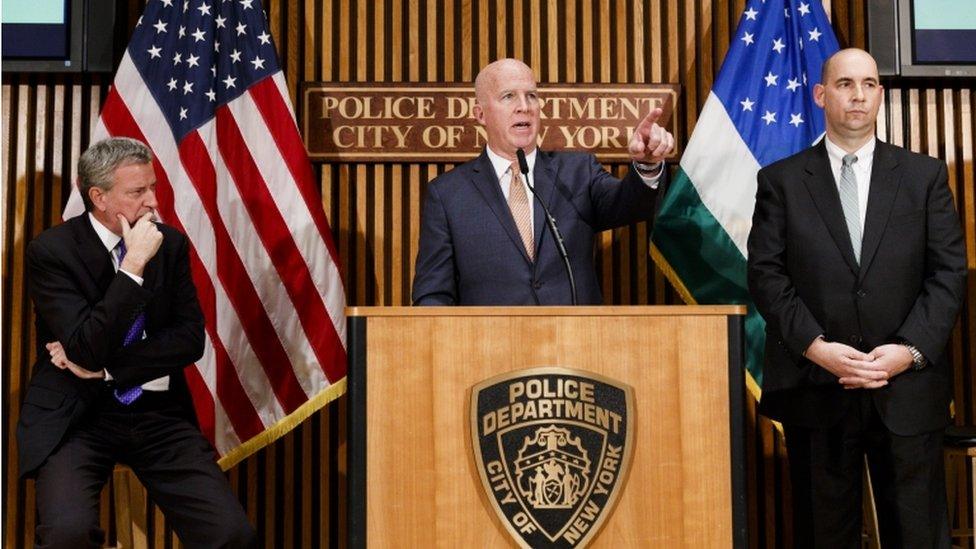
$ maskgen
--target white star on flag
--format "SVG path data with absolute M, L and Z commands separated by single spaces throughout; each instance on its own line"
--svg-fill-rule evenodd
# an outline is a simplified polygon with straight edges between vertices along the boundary
M 147 53 L 149 53 L 151 58 L 157 58 L 161 57 L 161 53 L 162 49 L 154 45 L 153 46 L 153 47 L 147 50 Z
M 768 125 L 774 122 L 776 122 L 776 114 L 773 112 L 769 111 L 765 111 L 765 115 L 762 118 L 766 123 Z
M 772 49 L 778 53 L 782 53 L 782 51 L 785 47 L 785 45 L 782 40 L 781 38 L 778 38 L 774 40 L 773 44 Z
M 751 99 L 747 97 L 747 98 L 739 103 L 743 106 L 742 107 L 743 111 L 753 111 L 753 106 L 756 102 L 749 100 Z
M 747 45 L 750 45 L 754 43 L 754 35 L 750 33 L 746 32 L 740 39 L 741 40 Z
M 801 16 L 805 16 L 809 14 L 810 12 L 809 4 L 801 2 L 799 5 L 798 10 L 801 15 Z
M 808 32 L 810 41 L 819 41 L 819 39 L 822 34 L 816 27 L 812 30 Z
M 779 85 L 777 83 L 778 75 L 775 75 L 770 71 L 764 78 L 767 87 Z
M 756 15 L 757 17 L 758 13 L 755 9 L 751 8 L 749 10 L 744 12 L 744 14 L 747 20 L 756 20 Z
M 794 92 L 797 88 L 801 87 L 801 85 L 797 79 L 793 78 L 792 78 L 788 80 L 788 82 L 787 89 L 792 92 Z
M 166 30 L 167 24 L 163 22 L 161 21 L 163 20 L 158 20 L 156 24 L 152 26 L 157 29 L 157 34 L 167 32 L 167 28 Z
M 802 118 L 801 114 L 797 113 L 793 113 L 795 114 L 791 114 L 791 119 L 789 123 L 790 124 L 796 126 L 794 127 L 799 127 L 804 121 Z

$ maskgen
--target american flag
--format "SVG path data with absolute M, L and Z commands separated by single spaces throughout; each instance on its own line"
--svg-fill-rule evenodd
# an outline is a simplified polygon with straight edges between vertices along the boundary
M 288 430 L 343 391 L 346 366 L 344 296 L 335 249 L 263 11 L 260 0 L 149 0 L 122 59 L 91 140 L 124 135 L 146 142 L 154 152 L 160 219 L 186 233 L 191 242 L 191 270 L 206 321 L 207 346 L 202 360 L 185 371 L 201 427 L 221 455 L 221 465 L 227 468 Z M 83 212 L 81 198 L 75 189 L 64 212 L 65 219 Z

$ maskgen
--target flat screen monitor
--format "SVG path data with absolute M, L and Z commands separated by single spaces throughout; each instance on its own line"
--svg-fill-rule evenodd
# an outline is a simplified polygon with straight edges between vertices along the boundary
M 931 77 L 954 76 L 976 76 L 976 0 L 899 0 L 898 28 L 901 71 L 902 76 L 927 76 Z
M 0 19 L 2 23 L 2 68 L 4 72 L 90 72 L 111 71 L 113 58 L 113 36 L 115 16 L 115 0 L 1 0 L 0 5 Z

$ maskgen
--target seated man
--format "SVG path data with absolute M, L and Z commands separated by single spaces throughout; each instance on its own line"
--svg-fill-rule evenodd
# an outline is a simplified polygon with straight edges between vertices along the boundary
M 35 308 L 38 357 L 26 392 L 17 431 L 21 476 L 35 476 L 38 519 L 36 538 L 37 547 L 100 547 L 106 540 L 99 526 L 99 494 L 116 462 L 130 466 L 187 547 L 249 547 L 256 544 L 254 531 L 215 461 L 213 448 L 199 430 L 182 370 L 203 356 L 204 322 L 191 277 L 186 237 L 170 227 L 153 221 L 156 205 L 153 157 L 146 145 L 128 138 L 111 138 L 93 144 L 79 159 L 79 188 L 88 212 L 40 234 L 27 248 L 28 287 Z

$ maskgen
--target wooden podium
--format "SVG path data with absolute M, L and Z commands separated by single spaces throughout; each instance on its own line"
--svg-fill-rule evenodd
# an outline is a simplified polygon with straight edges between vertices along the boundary
M 502 307 L 348 308 L 349 480 L 349 538 L 351 547 L 518 547 L 503 521 L 496 514 L 480 475 L 472 438 L 470 403 L 473 386 L 502 373 L 544 366 L 571 368 L 615 379 L 634 388 L 633 450 L 629 475 L 622 476 L 619 497 L 589 545 L 595 547 L 746 547 L 746 524 L 743 413 L 743 306 L 643 306 L 639 307 Z

